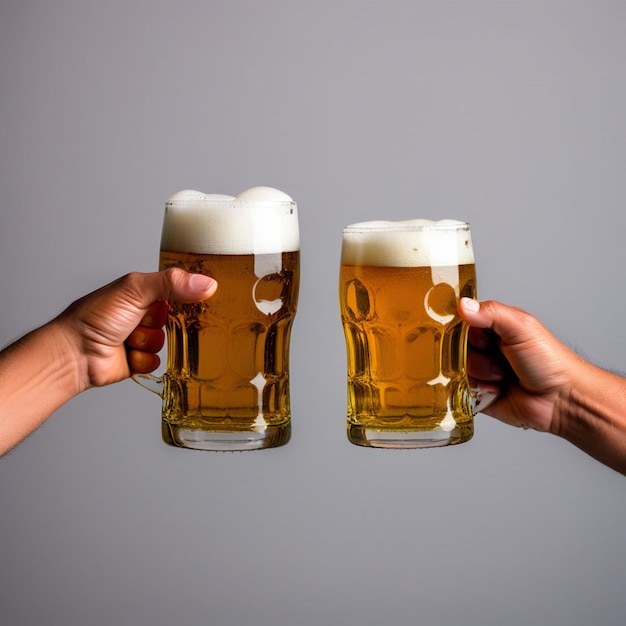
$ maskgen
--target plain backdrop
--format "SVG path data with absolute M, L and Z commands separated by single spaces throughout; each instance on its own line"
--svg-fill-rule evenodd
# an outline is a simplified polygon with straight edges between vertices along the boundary
M 352 447 L 345 437 L 345 351 L 336 298 L 342 225 L 367 219 L 454 218 L 471 222 L 482 299 L 493 298 L 525 308 L 540 317 L 562 340 L 604 368 L 626 370 L 626 300 L 622 272 L 626 259 L 626 3 L 618 0 L 453 1 L 55 0 L 0 0 L 0 342 L 3 346 L 60 312 L 69 302 L 131 270 L 156 269 L 164 199 L 181 188 L 232 194 L 255 185 L 278 186 L 298 201 L 302 239 L 302 287 L 292 341 L 293 440 L 283 449 L 243 453 L 207 453 L 174 449 L 160 442 L 160 400 L 131 381 L 87 392 L 66 404 L 37 432 L 0 462 L 0 622 L 4 625 L 373 625 L 555 626 L 622 625 L 626 615 L 626 480 L 556 437 L 514 429 L 479 414 L 472 442 L 436 450 L 384 451 Z

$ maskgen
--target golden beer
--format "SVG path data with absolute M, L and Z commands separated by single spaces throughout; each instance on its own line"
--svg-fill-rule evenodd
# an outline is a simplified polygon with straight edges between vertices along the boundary
M 283 443 L 288 439 L 290 418 L 289 369 L 289 344 L 291 327 L 296 311 L 299 281 L 299 251 L 262 255 L 206 255 L 160 251 L 160 269 L 178 267 L 215 278 L 218 283 L 218 291 L 207 302 L 190 304 L 170 303 L 166 327 L 168 346 L 167 371 L 165 378 L 163 417 L 163 435 L 169 443 L 176 444 L 178 429 L 195 430 L 201 433 L 221 431 L 224 438 L 244 432 L 273 431 L 274 444 Z M 259 267 L 272 271 L 259 277 Z
M 176 446 L 207 450 L 246 450 L 273 447 L 286 443 L 290 436 L 289 347 L 291 330 L 297 306 L 299 286 L 299 231 L 296 205 L 286 194 L 269 188 L 254 188 L 235 198 L 188 191 L 178 193 L 167 201 L 162 234 L 159 268 L 179 267 L 190 272 L 211 276 L 219 283 L 216 293 L 204 302 L 185 304 L 170 302 L 166 324 L 167 346 L 167 366 L 157 391 L 162 397 L 162 434 L 165 442 Z M 150 382 L 151 376 L 137 376 L 138 382 Z
M 458 315 L 457 306 L 460 296 L 476 296 L 476 275 L 469 227 L 465 224 L 446 220 L 438 223 L 416 220 L 402 223 L 382 222 L 358 224 L 344 229 L 340 283 L 340 304 L 347 351 L 348 386 L 348 439 L 358 445 L 395 448 L 430 447 L 460 443 L 471 438 L 473 433 L 473 401 L 466 375 L 467 328 Z

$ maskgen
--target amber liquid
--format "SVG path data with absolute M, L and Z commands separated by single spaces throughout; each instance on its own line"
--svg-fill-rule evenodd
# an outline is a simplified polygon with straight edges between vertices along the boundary
M 466 373 L 467 328 L 457 314 L 457 303 L 461 296 L 476 297 L 475 269 L 474 264 L 448 267 L 400 267 L 342 266 L 340 282 L 340 305 L 347 350 L 348 382 L 348 434 L 353 443 L 371 445 L 363 440 L 363 431 L 379 432 L 424 433 L 436 431 L 451 435 L 444 445 L 462 442 L 472 437 L 473 419 Z M 420 447 L 409 443 L 387 447 Z M 427 441 L 427 433 L 422 440 Z
M 224 255 L 196 254 L 162 251 L 160 257 L 160 270 L 176 266 L 217 279 L 218 289 L 210 299 L 202 303 L 182 304 L 170 303 L 166 327 L 168 344 L 167 370 L 164 377 L 163 430 L 166 441 L 176 444 L 171 433 L 181 428 L 187 431 L 222 432 L 253 431 L 261 433 L 269 429 L 283 428 L 283 437 L 290 419 L 289 368 L 289 345 L 291 328 L 296 311 L 299 285 L 299 251 L 264 255 Z

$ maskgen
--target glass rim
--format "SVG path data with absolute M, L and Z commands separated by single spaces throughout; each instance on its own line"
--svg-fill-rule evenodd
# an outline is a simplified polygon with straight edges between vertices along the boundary
M 398 222 L 394 223 L 367 226 L 363 224 L 354 224 L 343 227 L 343 233 L 348 234 L 353 233 L 357 234 L 376 233 L 390 233 L 440 231 L 457 231 L 470 230 L 470 222 L 454 221 L 456 222 L 435 222 L 428 224 L 415 224 Z
M 275 207 L 288 207 L 292 208 L 297 206 L 296 201 L 290 200 L 255 200 L 217 199 L 209 199 L 205 200 L 199 199 L 190 199 L 179 201 L 165 201 L 165 207 L 198 208 L 209 208 L 213 207 L 220 208 L 231 206 L 250 207 L 270 208 Z

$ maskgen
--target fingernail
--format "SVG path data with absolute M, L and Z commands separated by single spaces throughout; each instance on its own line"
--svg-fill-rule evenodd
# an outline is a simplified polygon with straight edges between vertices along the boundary
M 209 289 L 213 284 L 215 282 L 212 278 L 205 275 L 197 274 L 193 274 L 190 280 L 191 287 L 197 290 L 201 291 L 205 291 Z
M 477 300 L 467 297 L 462 298 L 463 304 L 467 311 L 474 312 L 478 312 L 480 308 L 480 304 Z

